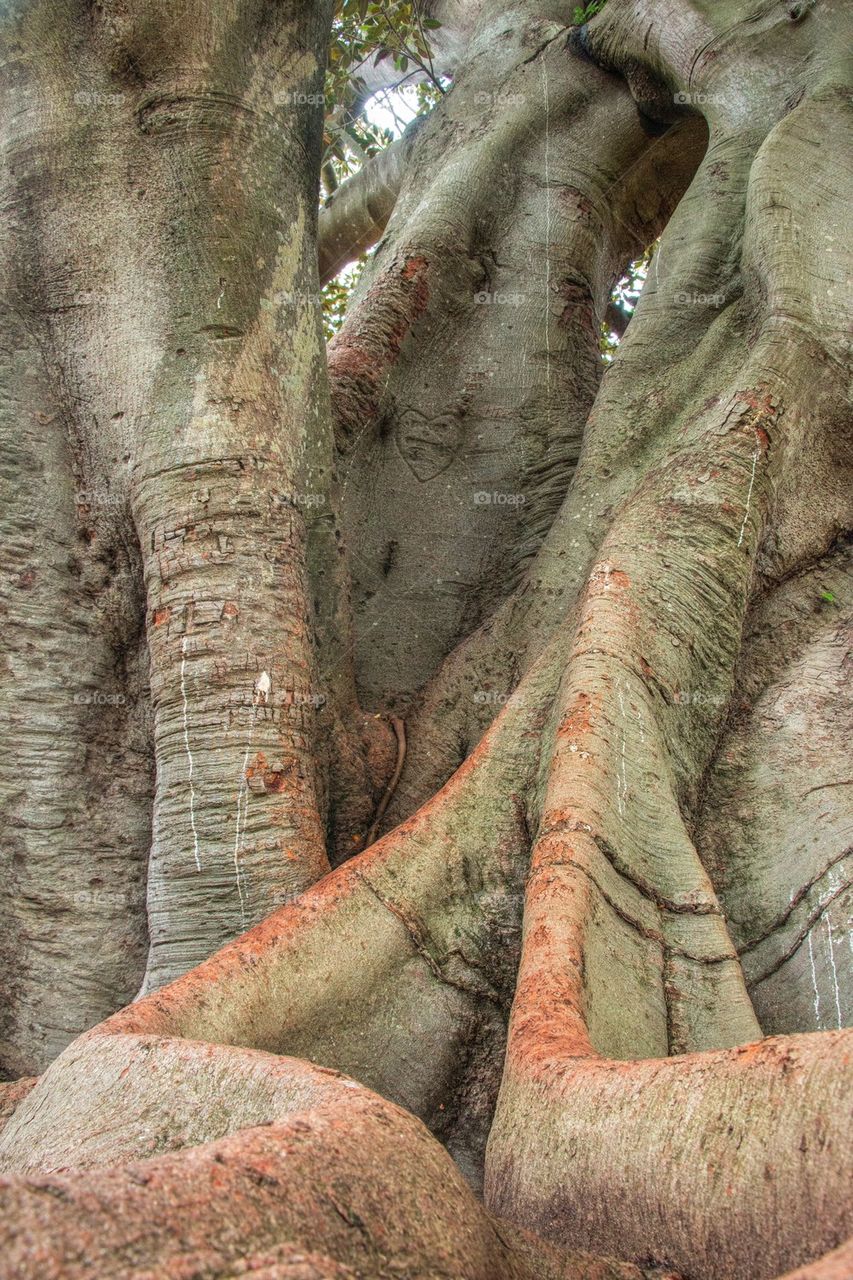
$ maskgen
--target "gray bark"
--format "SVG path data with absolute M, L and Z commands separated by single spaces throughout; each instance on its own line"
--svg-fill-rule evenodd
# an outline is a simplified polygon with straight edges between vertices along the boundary
M 8 345 L 7 478 L 16 491 L 6 552 L 19 561 L 3 581 L 10 593 L 9 714 L 5 738 L 9 927 L 5 934 L 9 1070 L 40 1068 L 80 1029 L 134 993 L 178 974 L 327 870 L 314 749 L 314 661 L 306 575 L 307 511 L 329 502 L 314 400 L 323 365 L 319 322 L 301 298 L 317 286 L 314 250 L 320 91 L 329 8 L 280 7 L 273 31 L 257 5 L 224 7 L 215 30 L 192 4 L 163 17 L 155 4 L 129 17 L 103 8 L 93 27 L 77 6 L 30 6 L 7 16 L 5 30 Z M 147 881 L 149 957 L 140 907 Z M 41 29 L 44 21 L 57 21 L 58 44 Z M 69 956 L 55 981 L 56 953 Z M 36 916 L 36 948 L 26 946 Z
M 238 775 L 259 788 L 257 875 L 275 873 L 262 840 L 327 817 L 336 870 L 174 981 L 119 1011 L 64 1050 L 38 1082 L 3 1091 L 0 1199 L 21 1218 L 0 1228 L 18 1275 L 50 1265 L 142 1275 L 180 1263 L 229 1276 L 239 1256 L 275 1273 L 311 1244 L 319 1275 L 638 1276 L 650 1267 L 703 1280 L 844 1274 L 850 1207 L 849 980 L 837 965 L 850 794 L 844 769 L 849 477 L 850 250 L 839 235 L 853 183 L 844 155 L 849 112 L 848 11 L 838 0 L 801 8 L 612 0 L 588 28 L 569 34 L 558 6 L 478 7 L 446 99 L 416 133 L 385 234 L 330 356 L 337 456 L 307 307 L 288 313 L 304 348 L 263 319 L 272 254 L 301 302 L 317 287 L 306 266 L 311 216 L 278 254 L 276 211 L 252 129 L 210 122 L 210 99 L 160 103 L 149 161 L 155 191 L 172 115 L 190 113 L 172 141 L 179 158 L 199 151 L 215 218 L 187 200 L 176 230 L 156 224 L 175 285 L 168 322 L 206 382 L 191 407 L 166 342 L 144 393 L 168 427 L 143 422 L 127 490 L 143 566 L 157 770 L 151 900 L 168 932 L 149 983 L 188 964 L 204 898 L 181 899 L 197 833 L 206 857 L 230 808 L 231 750 L 281 681 L 331 694 L 304 749 L 306 766 L 278 792 L 270 760 Z M 616 360 L 602 379 L 594 341 L 615 274 L 665 226 L 653 268 Z M 255 683 L 223 729 L 219 694 L 245 688 L 245 608 L 226 591 L 247 579 L 257 547 L 286 563 L 248 587 L 272 687 Z M 302 523 L 262 506 L 287 478 L 316 475 L 329 506 Z M 199 712 L 201 826 L 180 769 Z M 353 184 L 335 203 L 371 237 L 383 222 Z M 209 480 L 180 452 L 204 430 L 220 452 Z M 358 853 L 377 822 L 371 811 L 403 763 L 381 840 Z M 211 338 L 195 331 L 205 305 L 231 317 Z M 406 757 L 397 756 L 384 712 L 404 713 Z M 231 195 L 210 156 L 249 176 Z M 205 938 L 237 928 L 234 896 Z M 216 271 L 192 272 L 190 245 L 209 252 Z M 519 291 L 518 331 L 495 296 Z M 266 81 L 260 56 L 233 74 Z M 436 1138 L 486 1204 L 477 1206 Z M 483 490 L 526 501 L 475 503 Z M 279 716 L 277 747 L 297 720 Z
M 340 452 L 344 529 L 351 547 L 359 688 L 368 704 L 404 709 L 449 651 L 517 585 L 563 502 L 578 458 L 584 424 L 600 379 L 599 330 L 613 284 L 628 262 L 654 240 L 686 185 L 702 144 L 702 129 L 689 126 L 661 142 L 648 134 L 625 87 L 568 50 L 557 13 L 539 5 L 518 5 L 509 13 L 485 6 L 471 40 L 470 60 L 414 139 L 395 210 L 341 332 L 330 347 L 330 369 Z M 452 319 L 456 340 L 448 345 L 445 317 Z M 656 193 L 647 195 L 653 165 Z

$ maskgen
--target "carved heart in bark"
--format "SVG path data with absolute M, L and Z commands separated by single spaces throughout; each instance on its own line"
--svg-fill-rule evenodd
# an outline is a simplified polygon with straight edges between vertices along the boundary
M 397 424 L 396 441 L 401 455 L 416 478 L 423 483 L 445 472 L 458 455 L 462 438 L 461 423 L 451 415 L 443 415 L 431 420 L 420 414 L 410 413 Z

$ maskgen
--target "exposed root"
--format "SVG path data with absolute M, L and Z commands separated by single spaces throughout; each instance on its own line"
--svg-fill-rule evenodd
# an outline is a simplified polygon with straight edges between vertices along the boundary
M 365 841 L 365 847 L 372 845 L 376 840 L 382 820 L 395 793 L 405 762 L 407 745 L 406 740 L 405 723 L 400 717 L 392 716 L 391 721 L 397 743 L 397 756 L 394 770 L 376 810 L 375 816 Z

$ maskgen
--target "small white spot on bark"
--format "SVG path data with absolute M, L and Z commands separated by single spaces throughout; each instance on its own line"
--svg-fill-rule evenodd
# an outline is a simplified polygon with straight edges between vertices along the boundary
M 267 671 L 262 671 L 256 680 L 254 686 L 254 701 L 256 705 L 263 705 L 267 704 L 271 688 L 271 678 Z

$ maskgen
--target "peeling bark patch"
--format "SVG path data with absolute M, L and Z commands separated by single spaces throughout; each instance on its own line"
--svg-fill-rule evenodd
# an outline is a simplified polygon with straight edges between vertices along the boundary
M 604 562 L 593 569 L 590 575 L 588 591 L 590 595 L 606 593 L 615 587 L 619 590 L 626 590 L 630 585 L 630 580 L 626 572 L 615 568 L 608 562 Z
M 558 200 L 570 215 L 575 215 L 586 221 L 590 220 L 595 211 L 595 205 L 592 199 L 588 195 L 577 188 L 572 186 L 560 189 L 558 193 Z
M 556 291 L 564 303 L 557 322 L 564 328 L 572 323 L 591 324 L 593 317 L 593 302 L 589 287 L 582 283 L 568 280 L 561 283 Z
M 778 411 L 778 406 L 774 404 L 771 395 L 762 387 L 748 389 L 738 392 L 735 396 L 735 400 L 746 404 L 757 412 L 759 416 L 771 418 L 775 417 Z
M 429 265 L 427 259 L 421 256 L 416 256 L 407 260 L 402 275 L 403 279 L 407 280 L 418 279 Z
M 574 738 L 583 736 L 591 730 L 592 726 L 591 714 L 592 710 L 592 703 L 589 695 L 582 693 L 577 696 L 575 705 L 562 721 L 558 730 L 558 737 L 570 737 Z
M 250 789 L 254 792 L 263 793 L 279 793 L 285 791 L 298 766 L 295 760 L 269 762 L 264 752 L 258 752 L 251 763 L 244 765 L 243 776 Z
M 338 426 L 346 432 L 357 431 L 378 417 L 388 372 L 398 358 L 404 342 L 413 326 L 426 310 L 430 295 L 427 277 L 429 262 L 424 256 L 415 255 L 405 259 L 402 265 L 393 262 L 382 274 L 356 309 L 342 334 L 329 348 L 329 371 L 333 386 L 333 396 Z

